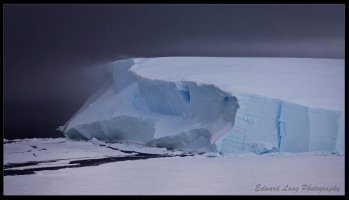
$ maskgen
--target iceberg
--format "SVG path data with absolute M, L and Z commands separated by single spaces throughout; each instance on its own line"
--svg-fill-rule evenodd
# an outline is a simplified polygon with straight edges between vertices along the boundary
M 161 57 L 159 58 L 135 58 L 116 61 L 107 65 L 111 79 L 106 86 L 89 98 L 78 112 L 63 126 L 59 128 L 66 137 L 74 139 L 97 139 L 110 142 L 133 142 L 145 145 L 200 152 L 215 151 L 223 154 L 237 152 L 253 152 L 259 154 L 271 152 L 298 152 L 321 151 L 344 153 L 344 59 L 278 58 L 238 58 L 204 57 Z

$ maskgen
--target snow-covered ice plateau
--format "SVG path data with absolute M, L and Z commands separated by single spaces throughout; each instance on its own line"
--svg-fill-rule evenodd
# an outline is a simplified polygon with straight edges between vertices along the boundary
M 252 152 L 258 154 L 277 152 L 329 152 L 344 154 L 344 59 L 278 58 L 172 57 L 160 57 L 158 58 L 136 58 L 116 61 L 106 66 L 110 72 L 111 80 L 108 85 L 89 98 L 79 111 L 61 128 L 66 137 L 74 139 L 87 139 L 95 138 L 108 142 L 132 142 L 149 146 L 200 152 L 218 152 L 222 154 L 231 153 Z

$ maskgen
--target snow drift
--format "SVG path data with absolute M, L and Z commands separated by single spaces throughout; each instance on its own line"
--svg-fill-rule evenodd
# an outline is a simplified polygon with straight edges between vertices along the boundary
M 66 137 L 77 139 L 88 139 L 95 138 L 109 142 L 122 141 L 134 142 L 146 145 L 193 151 L 218 151 L 222 153 L 237 152 L 254 152 L 260 154 L 276 151 L 296 152 L 319 151 L 327 151 L 343 153 L 344 123 L 344 65 L 343 60 L 329 59 L 252 58 L 164 57 L 166 58 L 144 58 L 130 59 L 113 62 L 108 66 L 112 79 L 109 85 L 88 100 L 85 104 L 62 128 Z

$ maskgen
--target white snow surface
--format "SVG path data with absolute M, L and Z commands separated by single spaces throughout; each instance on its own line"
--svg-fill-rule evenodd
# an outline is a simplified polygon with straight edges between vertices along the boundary
M 146 147 L 134 144 L 118 143 L 106 143 L 93 138 L 88 141 L 78 141 L 65 138 L 35 138 L 31 139 L 18 139 L 11 143 L 4 143 L 4 164 L 15 163 L 21 163 L 31 161 L 60 160 L 75 160 L 93 158 L 101 158 L 111 156 L 121 156 L 130 155 L 119 151 L 108 148 L 109 147 L 147 153 L 160 154 L 164 154 L 167 152 L 165 148 L 156 148 Z
M 26 175 L 4 176 L 4 195 L 135 195 L 139 194 L 148 195 L 263 195 L 341 195 L 345 194 L 344 181 L 344 156 L 319 153 L 274 153 L 263 155 L 256 155 L 251 153 L 223 155 L 215 154 L 207 154 L 185 157 L 152 158 L 145 160 L 115 162 L 94 166 L 38 171 L 34 174 Z M 125 156 L 122 152 L 99 146 L 100 145 L 112 145 L 123 150 L 132 150 L 162 154 L 179 154 L 175 152 L 169 152 L 164 149 L 122 144 L 110 144 L 94 139 L 90 141 L 75 141 L 64 139 L 28 139 L 4 144 L 5 164 L 14 163 L 24 163 L 30 161 L 44 161 L 58 158 L 62 162 L 44 163 L 32 167 L 42 167 L 68 165 L 62 161 L 101 158 L 111 156 Z M 25 169 L 30 167 L 18 167 L 10 169 Z M 37 154 L 36 158 L 32 156 L 33 152 Z M 28 149 L 33 151 L 27 153 Z
M 112 82 L 89 99 L 81 109 L 61 128 L 67 137 L 79 139 L 90 139 L 94 137 L 107 141 L 126 141 L 153 146 L 201 152 L 216 151 L 221 153 L 240 152 L 252 152 L 261 154 L 279 151 L 286 152 L 301 152 L 318 151 L 344 153 L 344 59 L 277 58 L 235 58 L 201 57 L 162 57 L 160 58 L 137 58 L 118 61 L 109 64 Z
M 175 82 L 180 81 L 194 81 L 200 84 L 212 84 L 223 90 L 234 94 L 239 92 L 259 95 L 267 97 L 279 99 L 313 108 L 319 108 L 342 111 L 344 108 L 344 59 L 289 58 L 236 57 L 161 57 L 157 58 L 141 58 L 135 59 L 135 63 L 130 69 L 143 77 L 153 79 L 171 81 Z

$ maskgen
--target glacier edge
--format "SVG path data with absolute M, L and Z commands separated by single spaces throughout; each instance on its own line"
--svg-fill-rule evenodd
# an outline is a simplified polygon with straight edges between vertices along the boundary
M 282 100 L 247 93 L 225 91 L 212 84 L 199 84 L 193 81 L 170 81 L 160 80 L 143 77 L 130 67 L 140 64 L 143 59 L 126 59 L 109 64 L 112 80 L 110 84 L 98 95 L 91 99 L 67 122 L 62 130 L 66 137 L 76 139 L 88 139 L 95 138 L 109 142 L 122 141 L 129 141 L 147 145 L 194 151 L 217 151 L 221 153 L 244 152 L 253 152 L 259 154 L 278 151 L 291 152 L 324 151 L 335 152 L 343 154 L 344 150 L 343 140 L 344 136 L 343 112 L 323 109 L 315 109 Z

